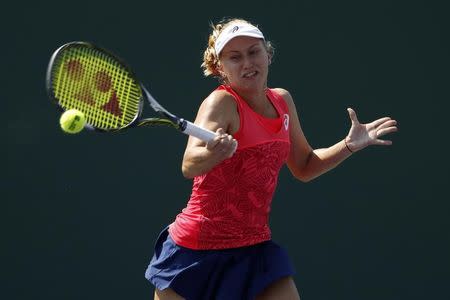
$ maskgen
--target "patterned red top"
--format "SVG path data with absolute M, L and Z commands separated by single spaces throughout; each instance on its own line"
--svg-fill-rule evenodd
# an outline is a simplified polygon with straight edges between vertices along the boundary
M 178 245 L 193 249 L 217 249 L 234 248 L 256 244 L 271 239 L 271 233 L 268 222 L 271 203 L 276 186 L 279 172 L 282 166 L 286 161 L 290 150 L 289 129 L 289 115 L 288 108 L 283 98 L 268 88 L 266 94 L 278 112 L 279 117 L 275 119 L 269 119 L 262 116 L 253 111 L 242 98 L 229 87 L 222 85 L 218 89 L 225 90 L 234 96 L 238 109 L 240 120 L 240 128 L 233 136 L 238 142 L 238 149 L 232 157 L 224 161 L 205 174 L 194 178 L 192 193 L 187 205 L 168 228 L 172 238 Z

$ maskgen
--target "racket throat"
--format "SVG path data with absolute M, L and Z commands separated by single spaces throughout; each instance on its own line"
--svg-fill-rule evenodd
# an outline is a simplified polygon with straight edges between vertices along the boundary
M 183 132 L 185 132 L 185 131 L 187 127 L 187 121 L 182 118 L 178 118 L 178 120 L 176 122 L 178 125 L 179 130 Z

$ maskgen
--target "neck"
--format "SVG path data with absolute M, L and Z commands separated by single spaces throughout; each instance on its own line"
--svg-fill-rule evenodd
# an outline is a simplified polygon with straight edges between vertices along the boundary
M 267 88 L 265 84 L 263 87 L 256 89 L 244 89 L 237 87 L 231 86 L 235 92 L 241 96 L 247 103 L 250 107 L 256 111 L 263 109 L 268 103 L 269 102 L 266 95 L 266 90 Z
M 260 89 L 257 91 L 249 91 L 234 89 L 234 90 L 248 105 L 253 111 L 263 116 L 270 118 L 275 118 L 278 116 L 276 110 L 266 94 L 266 89 Z

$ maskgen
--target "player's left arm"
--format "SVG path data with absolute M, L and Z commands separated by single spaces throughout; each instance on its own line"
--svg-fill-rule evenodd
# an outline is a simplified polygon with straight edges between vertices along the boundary
M 342 140 L 331 147 L 320 149 L 313 149 L 309 144 L 302 130 L 299 119 L 296 106 L 289 92 L 283 90 L 282 95 L 288 105 L 290 116 L 290 136 L 291 146 L 290 153 L 287 164 L 292 174 L 298 179 L 304 182 L 309 181 L 330 170 L 351 155 Z
M 334 168 L 347 158 L 353 153 L 370 145 L 390 145 L 392 141 L 381 140 L 379 137 L 397 130 L 396 125 L 396 121 L 386 117 L 379 119 L 367 124 L 360 124 L 353 109 L 349 109 L 350 118 L 352 122 L 352 126 L 346 138 L 327 148 L 313 149 L 309 144 L 305 136 L 301 127 L 295 104 L 289 92 L 279 88 L 279 92 L 288 104 L 290 115 L 290 133 L 291 149 L 287 164 L 292 174 L 298 179 L 305 182 L 309 181 L 321 175 Z

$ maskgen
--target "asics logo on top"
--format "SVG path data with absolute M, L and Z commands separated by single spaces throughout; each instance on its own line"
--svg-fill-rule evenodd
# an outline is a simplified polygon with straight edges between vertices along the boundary
M 284 114 L 283 117 L 283 123 L 286 131 L 287 129 L 288 131 L 289 125 L 289 116 L 288 114 Z

